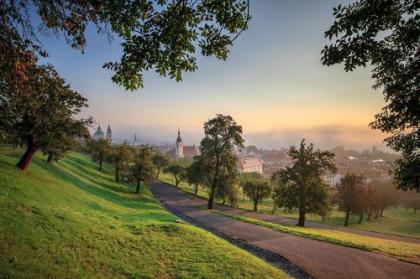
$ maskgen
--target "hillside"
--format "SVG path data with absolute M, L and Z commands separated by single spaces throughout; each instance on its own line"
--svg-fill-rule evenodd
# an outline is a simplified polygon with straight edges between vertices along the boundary
M 48 165 L 40 154 L 35 157 L 28 174 L 21 173 L 14 166 L 20 152 L 9 148 L 1 147 L 0 155 L 0 277 L 75 278 L 85 277 L 144 278 L 285 278 L 285 274 L 248 253 L 202 230 L 180 222 L 158 204 L 149 191 L 144 186 L 140 196 L 133 194 L 134 188 L 126 185 L 114 183 L 112 174 L 109 169 L 102 173 L 98 172 L 94 163 L 85 155 L 73 153 L 54 165 Z

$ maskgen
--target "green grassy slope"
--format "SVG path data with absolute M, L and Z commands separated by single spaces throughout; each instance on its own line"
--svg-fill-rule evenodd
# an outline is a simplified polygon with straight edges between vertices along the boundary
M 134 188 L 113 182 L 112 174 L 107 170 L 103 173 L 98 172 L 95 165 L 84 155 L 73 153 L 58 163 L 52 166 L 45 163 L 41 155 L 36 156 L 27 174 L 22 173 L 13 167 L 20 153 L 9 148 L 1 147 L 0 152 L 0 277 L 27 278 L 99 278 L 103 277 L 126 278 L 283 278 L 288 276 L 248 253 L 211 234 L 187 224 L 177 222 L 176 218 L 161 207 L 152 196 L 148 190 L 144 188 L 140 196 L 133 194 Z
M 411 237 L 420 238 L 420 212 L 414 213 L 413 210 L 408 210 L 401 208 L 390 208 L 385 210 L 383 217 L 376 219 L 372 218 L 369 222 L 364 220 L 362 224 L 357 224 L 359 216 L 351 216 L 349 227 L 357 229 L 384 233 Z M 343 212 L 335 210 L 334 209 L 324 222 L 321 217 L 314 215 L 308 215 L 306 220 L 337 226 L 343 226 L 345 216 Z M 272 200 L 268 199 L 258 206 L 258 211 L 271 214 L 273 205 Z M 245 198 L 239 203 L 239 208 L 247 210 L 252 210 L 253 206 L 252 202 Z M 285 217 L 296 218 L 297 220 L 298 215 L 296 211 L 291 213 L 285 210 L 279 210 L 275 213 Z M 174 180 L 172 176 L 162 172 L 160 179 L 171 184 L 174 184 Z M 193 193 L 193 188 L 187 182 L 181 182 L 179 186 L 182 189 L 187 192 Z M 198 196 L 208 199 L 208 194 L 204 189 L 200 188 L 198 194 Z

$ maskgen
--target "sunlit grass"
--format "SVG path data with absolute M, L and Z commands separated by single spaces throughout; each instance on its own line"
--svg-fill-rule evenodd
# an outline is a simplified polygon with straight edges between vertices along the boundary
M 260 259 L 201 229 L 180 222 L 157 202 L 146 187 L 142 188 L 141 195 L 134 195 L 134 186 L 114 183 L 110 166 L 106 166 L 104 172 L 99 172 L 96 165 L 85 155 L 72 153 L 55 165 L 47 165 L 40 153 L 35 157 L 28 173 L 24 174 L 15 168 L 14 165 L 22 151 L 0 147 L 0 277 L 11 278 L 185 278 L 286 278 L 285 274 Z

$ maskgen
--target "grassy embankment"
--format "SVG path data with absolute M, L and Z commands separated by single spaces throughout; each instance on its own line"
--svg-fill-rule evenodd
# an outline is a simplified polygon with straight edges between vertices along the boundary
M 21 173 L 14 166 L 21 151 L 16 151 L 9 148 L 0 147 L 0 277 L 25 278 L 100 278 L 104 277 L 121 278 L 286 278 L 285 274 L 252 255 L 205 231 L 190 225 L 178 222 L 176 218 L 159 205 L 146 187 L 142 189 L 141 195 L 134 195 L 134 187 L 115 183 L 110 169 L 106 168 L 103 173 L 97 171 L 96 166 L 86 155 L 72 153 L 55 165 L 47 165 L 40 153 L 36 156 L 27 174 Z
M 377 219 L 372 218 L 369 222 L 364 220 L 362 224 L 357 224 L 358 216 L 351 216 L 349 228 L 364 230 L 410 237 L 420 238 L 420 210 L 416 215 L 413 210 L 409 210 L 399 207 L 401 208 L 390 208 L 384 211 L 384 216 Z M 316 215 L 308 215 L 306 220 L 328 224 L 334 226 L 342 226 L 344 222 L 344 212 L 333 210 L 324 222 L 322 218 Z M 272 200 L 267 199 L 259 206 L 258 211 L 264 213 L 270 213 L 271 215 L 273 205 Z M 252 210 L 253 206 L 252 202 L 245 198 L 243 198 L 239 204 L 239 208 L 247 210 Z M 285 210 L 279 210 L 275 213 L 281 216 L 293 218 L 297 219 L 297 212 L 293 212 L 291 213 Z M 180 186 L 181 189 L 187 192 L 194 193 L 191 185 L 181 181 Z M 163 173 L 160 178 L 162 180 L 171 184 L 174 184 L 174 180 L 170 175 Z M 208 199 L 208 195 L 206 191 L 201 188 L 198 193 L 198 196 Z

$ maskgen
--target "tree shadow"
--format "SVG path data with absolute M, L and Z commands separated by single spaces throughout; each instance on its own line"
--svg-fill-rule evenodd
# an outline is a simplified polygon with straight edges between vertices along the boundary
M 109 189 L 105 188 L 101 186 L 100 182 L 96 182 L 91 179 L 87 180 L 90 182 L 83 181 L 83 176 L 78 172 L 69 168 L 67 170 L 63 170 L 53 165 L 48 165 L 47 163 L 40 160 L 34 160 L 33 164 L 40 168 L 53 173 L 57 177 L 68 182 L 82 190 L 98 197 L 109 202 L 116 204 L 123 207 L 134 209 L 162 209 L 151 197 L 143 196 L 132 195 L 128 196 L 127 194 L 119 194 Z

